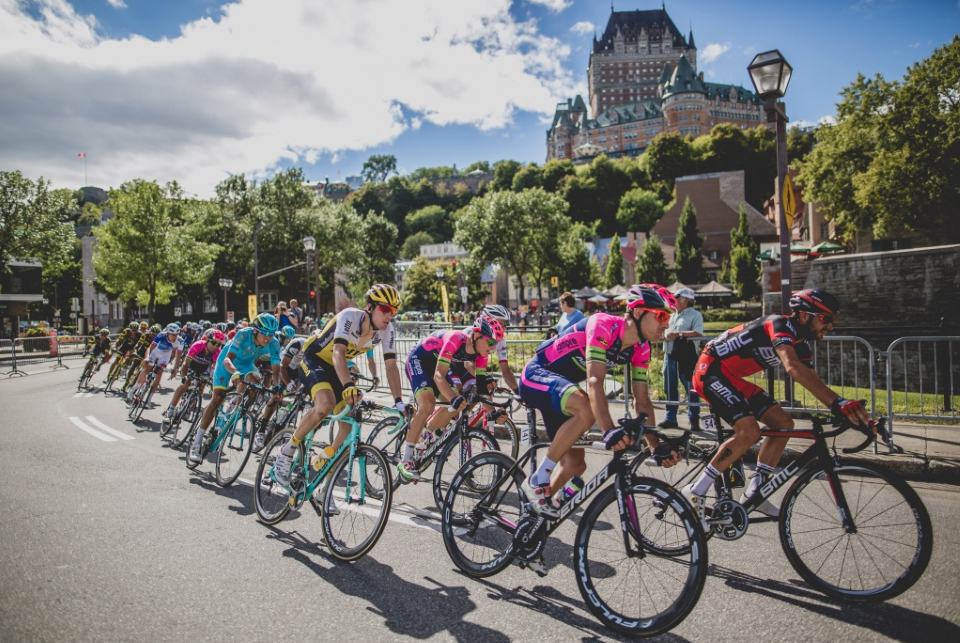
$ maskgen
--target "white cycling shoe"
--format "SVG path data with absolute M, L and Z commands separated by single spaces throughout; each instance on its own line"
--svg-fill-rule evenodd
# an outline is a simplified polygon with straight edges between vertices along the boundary
M 771 518 L 779 518 L 780 514 L 780 509 L 772 503 L 769 498 L 765 500 L 753 510 Z M 741 495 L 740 500 L 739 499 L 740 504 L 745 504 L 750 498 L 745 493 Z

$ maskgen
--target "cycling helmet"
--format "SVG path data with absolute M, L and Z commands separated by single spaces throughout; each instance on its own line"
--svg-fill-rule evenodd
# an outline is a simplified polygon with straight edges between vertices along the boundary
M 504 335 L 504 331 L 502 326 L 499 321 L 488 315 L 481 315 L 474 323 L 472 330 L 491 340 L 499 341 L 503 339 Z
M 139 324 L 136 322 L 131 322 L 129 326 L 129 330 L 135 331 L 139 329 Z
M 109 329 L 107 328 L 102 328 L 99 330 L 99 334 L 102 335 L 109 335 Z
M 793 312 L 807 312 L 813 314 L 824 314 L 837 315 L 840 310 L 840 304 L 836 297 L 824 290 L 816 289 L 804 289 L 793 294 L 789 301 L 789 306 Z
M 148 330 L 150 327 L 148 323 L 144 321 L 139 323 L 139 329 L 144 332 Z
M 505 307 L 501 305 L 487 305 L 482 309 L 481 313 L 501 321 L 509 321 L 510 317 L 509 313 Z
M 218 330 L 213 329 L 210 333 L 206 338 L 209 341 L 213 341 L 218 343 L 222 345 L 226 341 L 226 337 L 224 333 Z
M 285 326 L 281 331 L 283 337 L 290 339 L 294 338 L 296 333 L 295 329 L 291 326 Z
M 206 330 L 212 327 L 212 323 L 208 321 L 204 321 L 203 324 L 203 329 Z
M 164 334 L 179 334 L 179 328 L 176 324 L 170 323 L 163 331 Z
M 227 330 L 233 330 L 236 326 L 236 324 L 234 322 L 230 321 L 228 322 L 227 323 Z
M 151 326 L 149 330 L 153 333 L 156 334 L 161 332 L 162 328 L 160 325 L 155 323 Z
M 269 313 L 262 313 L 256 316 L 250 325 L 260 332 L 267 335 L 272 335 L 278 330 L 278 321 L 276 317 Z
M 636 284 L 629 289 L 625 299 L 628 310 L 639 308 L 654 310 L 665 310 L 675 314 L 677 305 L 675 297 L 671 294 L 663 287 L 656 284 Z
M 368 303 L 383 304 L 396 308 L 400 307 L 402 302 L 399 294 L 396 288 L 390 284 L 374 284 L 366 293 L 366 298 Z

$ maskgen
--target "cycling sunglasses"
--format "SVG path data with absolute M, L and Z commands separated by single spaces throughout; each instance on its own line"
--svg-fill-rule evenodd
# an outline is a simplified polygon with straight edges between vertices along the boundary
M 397 308 L 386 304 L 378 304 L 377 307 L 382 313 L 394 315 L 397 313 Z
M 829 314 L 815 314 L 820 319 L 823 324 L 833 324 L 835 319 L 835 315 Z
M 642 309 L 644 312 L 649 313 L 654 315 L 659 322 L 664 323 L 668 323 L 671 316 L 671 313 L 667 311 L 659 309 Z
M 487 342 L 488 346 L 492 347 L 496 347 L 498 343 L 498 341 L 494 339 L 488 339 Z
M 218 347 L 222 347 L 223 345 L 223 343 L 212 340 L 208 340 L 208 343 L 212 344 L 214 346 Z

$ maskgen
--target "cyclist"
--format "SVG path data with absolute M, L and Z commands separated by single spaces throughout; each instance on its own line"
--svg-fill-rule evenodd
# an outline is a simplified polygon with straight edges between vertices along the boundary
M 499 370 L 507 387 L 516 395 L 518 392 L 518 385 L 515 374 L 513 373 L 508 360 L 508 347 L 505 339 L 502 339 L 497 342 L 496 351 L 498 356 Z M 481 314 L 485 314 L 497 320 L 504 326 L 508 325 L 509 319 L 509 313 L 504 306 L 498 305 L 487 305 L 482 309 Z M 488 365 L 488 372 L 494 372 L 497 366 L 491 359 Z
M 184 347 L 190 348 L 198 339 L 194 324 L 188 321 L 181 329 L 181 339 Z M 176 363 L 171 370 L 170 380 L 174 379 L 177 375 L 186 359 L 186 350 L 179 353 Z
M 105 362 L 109 361 L 111 354 L 111 343 L 109 337 L 109 328 L 101 328 L 97 335 L 88 340 L 84 350 L 84 358 L 88 354 L 92 354 L 91 360 L 103 354 L 103 359 L 98 363 L 96 372 L 98 372 Z
M 482 314 L 475 322 L 473 326 L 463 330 L 436 331 L 422 340 L 408 355 L 406 367 L 417 409 L 410 423 L 402 459 L 398 464 L 397 471 L 401 482 L 419 481 L 420 477 L 413 462 L 415 450 L 424 427 L 430 422 L 430 429 L 443 428 L 465 405 L 466 401 L 451 385 L 451 377 L 462 377 L 461 373 L 473 374 L 476 370 L 485 371 L 489 354 L 503 337 L 503 327 L 496 319 Z M 435 412 L 438 397 L 449 404 L 449 410 Z M 454 369 L 459 372 L 451 374 Z
M 163 331 L 154 338 L 149 347 L 148 357 L 145 361 L 146 367 L 142 368 L 135 384 L 127 394 L 127 402 L 132 401 L 136 392 L 142 387 L 151 368 L 158 367 L 161 371 L 167 367 L 174 355 L 183 350 L 183 345 L 179 335 L 179 328 L 174 324 L 169 324 Z M 155 393 L 162 377 L 158 376 L 153 381 L 150 393 Z
M 821 339 L 830 330 L 840 309 L 839 301 L 825 290 L 807 289 L 795 293 L 789 301 L 791 316 L 770 315 L 728 330 L 707 344 L 700 356 L 694 374 L 692 385 L 695 391 L 708 401 L 713 412 L 733 427 L 734 435 L 723 444 L 697 481 L 684 487 L 681 491 L 703 517 L 704 496 L 716 478 L 746 452 L 760 437 L 759 421 L 771 429 L 789 431 L 794 428 L 794 422 L 769 394 L 744 379 L 763 370 L 783 364 L 788 376 L 805 388 L 837 416 L 845 416 L 856 424 L 870 423 L 870 419 L 861 401 L 843 399 L 820 379 L 813 367 L 810 342 Z M 764 437 L 760 448 L 756 472 L 740 499 L 741 504 L 749 499 L 773 472 L 790 437 Z M 780 509 L 767 499 L 756 509 L 763 514 L 778 518 Z
M 402 413 L 406 410 L 402 400 L 400 374 L 396 362 L 395 333 L 392 320 L 401 304 L 400 295 L 394 286 L 386 284 L 374 284 L 366 293 L 365 309 L 346 308 L 339 312 L 320 334 L 311 336 L 304 346 L 301 378 L 314 401 L 313 408 L 304 414 L 290 440 L 283 446 L 274 466 L 274 476 L 281 485 L 288 485 L 291 466 L 296 449 L 309 432 L 315 429 L 341 400 L 349 405 L 355 405 L 360 400 L 360 394 L 351 377 L 347 365 L 347 361 L 379 345 L 382 351 L 387 379 L 397 410 Z M 334 455 L 349 433 L 349 425 L 342 423 L 333 444 L 320 452 L 320 457 L 327 459 Z
M 140 336 L 140 325 L 136 322 L 132 322 L 129 326 L 121 331 L 114 343 L 114 364 L 117 365 L 124 359 L 135 346 Z M 109 369 L 108 374 L 104 379 L 105 384 L 109 378 Z M 115 366 L 119 369 L 121 367 Z
M 609 449 L 621 450 L 632 444 L 632 438 L 614 423 L 609 410 L 604 382 L 608 365 L 629 365 L 636 414 L 646 413 L 650 424 L 655 423 L 653 406 L 648 394 L 647 373 L 652 341 L 662 341 L 663 331 L 676 307 L 675 298 L 664 287 L 654 284 L 639 284 L 631 287 L 626 296 L 626 313 L 622 316 L 599 312 L 577 322 L 560 335 L 542 343 L 524 369 L 521 377 L 520 396 L 525 403 L 540 411 L 551 443 L 534 474 L 524 481 L 522 487 L 535 512 L 554 518 L 559 514 L 553 493 L 562 488 L 574 476 L 582 475 L 586 469 L 583 448 L 571 448 L 596 421 L 603 432 L 603 440 Z M 661 450 L 659 440 L 654 434 L 645 434 L 646 442 L 667 467 L 679 462 L 680 456 L 666 445 Z M 577 385 L 585 380 L 588 384 L 586 393 Z
M 266 430 L 269 421 L 272 417 L 283 394 L 284 387 L 288 393 L 295 391 L 300 381 L 302 354 L 306 339 L 293 336 L 285 346 L 283 350 L 279 374 L 278 391 L 265 406 L 254 441 L 254 448 L 258 450 L 263 447 L 267 439 Z M 293 328 L 288 326 L 283 329 L 285 330 Z
M 181 384 L 176 390 L 169 406 L 163 413 L 163 417 L 168 418 L 172 417 L 173 412 L 189 385 L 188 372 L 191 372 L 198 377 L 208 374 L 212 366 L 216 361 L 225 340 L 224 334 L 218 330 L 214 331 L 208 339 L 200 339 L 193 343 L 188 350 L 184 352 L 186 356 L 180 369 L 182 380 Z M 203 391 L 203 384 L 200 384 L 200 395 Z
M 280 361 L 279 354 L 279 344 L 273 336 L 278 326 L 276 318 L 268 313 L 261 313 L 255 318 L 251 326 L 241 331 L 223 347 L 217 359 L 214 372 L 212 397 L 204 412 L 188 457 L 191 463 L 201 463 L 202 442 L 207 429 L 212 422 L 226 394 L 227 389 L 233 381 L 248 378 L 254 381 L 260 381 L 261 377 L 257 371 L 254 360 L 260 355 L 269 353 L 274 374 L 278 374 Z M 237 390 L 242 393 L 244 386 L 241 382 Z

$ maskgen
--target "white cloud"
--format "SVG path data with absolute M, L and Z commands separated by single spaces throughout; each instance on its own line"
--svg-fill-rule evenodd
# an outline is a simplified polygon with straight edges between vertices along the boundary
M 560 12 L 572 5 L 572 0 L 527 0 L 531 3 L 543 6 L 554 12 Z
M 579 35 L 584 35 L 593 32 L 597 29 L 595 24 L 589 21 L 580 21 L 573 25 L 569 30 Z
M 107 0 L 108 3 L 113 7 L 118 9 L 122 9 L 127 8 L 127 4 L 122 0 Z
M 730 49 L 730 43 L 711 43 L 701 50 L 699 56 L 699 62 L 706 64 L 709 64 L 715 61 Z
M 818 126 L 826 124 L 829 125 L 836 125 L 836 117 L 833 115 L 826 115 L 821 117 L 815 122 L 804 120 L 799 120 L 793 121 L 792 119 L 787 127 L 797 127 L 804 128 L 814 126 Z
M 213 186 L 230 173 L 267 173 L 284 161 L 296 162 L 385 144 L 422 124 L 469 124 L 486 131 L 510 126 L 517 110 L 546 113 L 577 90 L 571 75 L 562 65 L 570 47 L 539 32 L 535 21 L 517 22 L 509 12 L 510 0 L 405 0 L 328 0 L 321 8 L 312 0 L 243 0 L 223 6 L 221 19 L 204 18 L 183 26 L 179 37 L 154 41 L 137 36 L 116 40 L 99 36 L 95 18 L 79 15 L 66 0 L 38 0 L 40 18 L 25 13 L 19 0 L 0 0 L 0 141 L 5 169 L 19 169 L 31 177 L 42 175 L 65 187 L 80 185 L 84 177 L 75 153 L 87 152 L 92 183 L 106 187 L 137 177 L 161 181 L 176 179 L 189 191 L 209 195 Z

